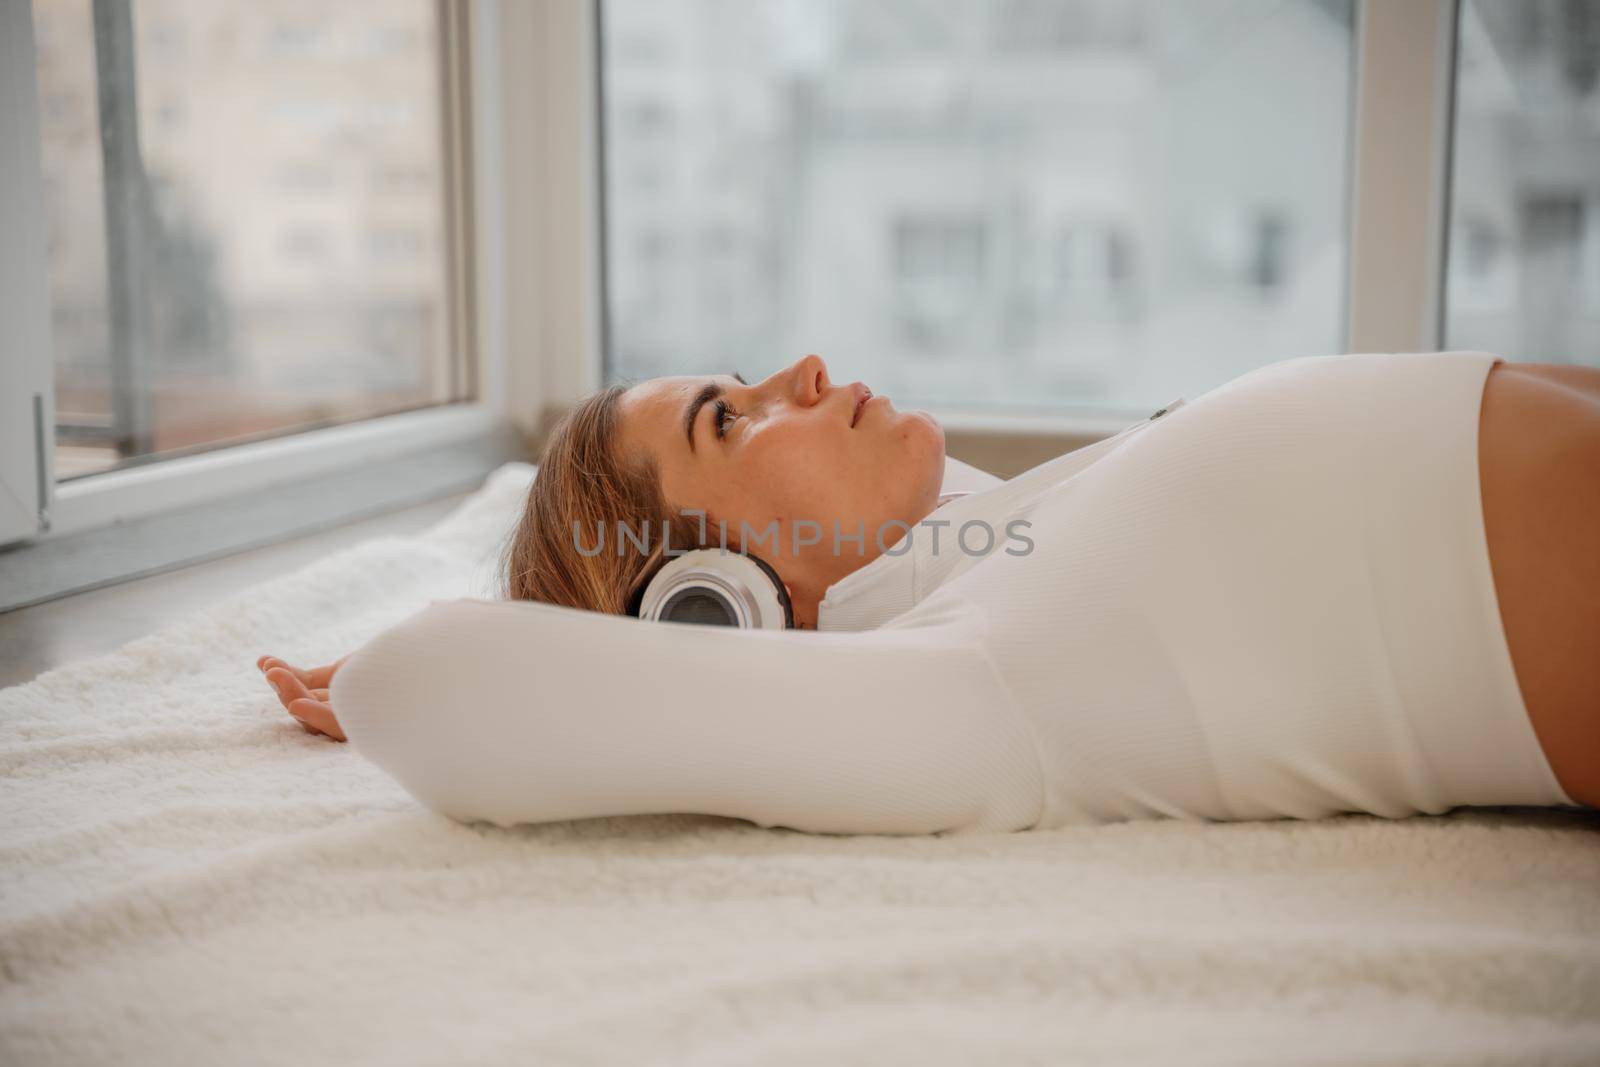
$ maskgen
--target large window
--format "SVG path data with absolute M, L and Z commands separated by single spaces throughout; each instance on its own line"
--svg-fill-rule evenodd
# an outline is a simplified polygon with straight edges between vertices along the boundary
M 447 184 L 447 109 L 443 104 L 440 7 L 431 0 L 216 0 L 35 0 L 33 14 L 37 47 L 40 143 L 48 230 L 55 380 L 55 475 L 60 481 L 155 459 L 464 398 L 463 350 L 453 340 Z
M 825 355 L 839 378 L 860 379 L 906 403 L 970 408 L 1144 410 L 1284 357 L 1342 351 L 1345 331 L 1346 213 L 1353 42 L 1351 3 L 1340 0 L 804 0 L 602 0 L 600 24 L 607 378 L 774 369 L 810 351 Z
M 1448 280 L 1445 294 L 1447 346 L 1498 352 L 1534 362 L 1600 364 L 1600 3 L 1595 0 L 1465 0 L 1460 12 Z

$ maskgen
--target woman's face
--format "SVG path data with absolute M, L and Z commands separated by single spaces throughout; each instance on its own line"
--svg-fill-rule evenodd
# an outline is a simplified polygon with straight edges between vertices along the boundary
M 633 385 L 620 397 L 623 451 L 653 455 L 659 467 L 663 491 L 676 507 L 702 509 L 726 525 L 729 549 L 739 548 L 742 522 L 754 533 L 744 550 L 772 564 L 791 589 L 816 593 L 880 554 L 876 535 L 881 527 L 883 548 L 891 547 L 937 505 L 945 461 L 943 429 L 928 412 L 897 410 L 885 395 L 873 394 L 857 413 L 857 400 L 868 391 L 861 383 L 833 385 L 821 357 L 810 355 L 758 382 L 749 385 L 736 376 L 654 378 Z M 779 538 L 755 541 L 775 521 Z M 843 538 L 865 529 L 861 545 Z M 833 540 L 836 522 L 841 536 L 836 555 Z M 717 542 L 717 526 L 707 529 L 712 543 Z

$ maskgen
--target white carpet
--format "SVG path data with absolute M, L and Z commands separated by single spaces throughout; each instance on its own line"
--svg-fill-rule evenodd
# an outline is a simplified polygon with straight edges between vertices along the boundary
M 425 535 L 370 541 L 250 590 L 99 659 L 71 664 L 0 694 L 0 1063 L 863 1064 L 1600 1064 L 1600 813 L 1482 809 L 1392 823 L 1377 818 L 1199 826 L 1165 821 L 978 838 L 817 837 L 701 815 L 614 818 L 507 829 L 462 826 L 426 811 L 350 747 L 307 734 L 280 709 L 252 662 L 268 652 L 305 664 L 326 662 L 437 597 L 489 595 L 494 551 L 517 511 L 533 468 L 514 463 Z

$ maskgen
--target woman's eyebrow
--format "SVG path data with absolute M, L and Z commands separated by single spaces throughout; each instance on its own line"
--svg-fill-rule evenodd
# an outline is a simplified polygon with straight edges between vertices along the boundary
M 687 406 L 684 418 L 685 434 L 691 454 L 695 452 L 694 429 L 696 419 L 701 408 L 706 403 L 722 394 L 725 389 L 722 383 L 713 381 L 700 389 Z M 737 371 L 730 376 L 743 385 L 749 385 Z

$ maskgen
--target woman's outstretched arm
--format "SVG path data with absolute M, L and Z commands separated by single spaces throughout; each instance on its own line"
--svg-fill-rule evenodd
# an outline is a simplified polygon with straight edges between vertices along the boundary
M 437 600 L 355 651 L 331 681 L 331 703 L 352 744 L 427 805 L 457 819 L 507 825 L 597 816 L 675 812 L 715 814 L 814 832 L 892 834 L 1011 831 L 1031 827 L 1042 814 L 1043 784 L 1033 737 L 990 666 L 967 602 L 954 596 L 919 606 L 917 623 L 863 632 L 752 631 L 697 625 L 659 624 L 528 601 Z

